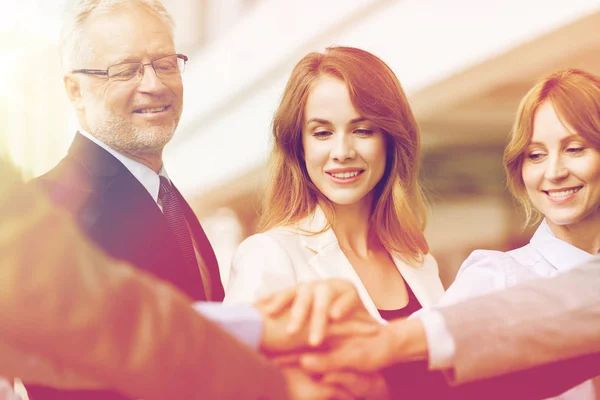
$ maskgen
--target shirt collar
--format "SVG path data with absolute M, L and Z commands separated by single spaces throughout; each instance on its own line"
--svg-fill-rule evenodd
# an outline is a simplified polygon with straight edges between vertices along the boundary
M 584 263 L 595 256 L 566 242 L 556 237 L 552 232 L 545 219 L 544 219 L 537 229 L 530 241 L 530 244 L 541 253 L 544 258 L 554 267 L 560 271 L 567 271 L 575 267 Z
M 112 148 L 89 133 L 82 129 L 79 129 L 79 133 L 99 146 L 108 152 L 120 161 L 130 172 L 144 187 L 152 197 L 154 201 L 158 204 L 158 197 L 160 185 L 160 180 L 159 176 L 163 176 L 170 181 L 170 179 L 163 165 L 158 175 L 149 167 L 122 154 Z

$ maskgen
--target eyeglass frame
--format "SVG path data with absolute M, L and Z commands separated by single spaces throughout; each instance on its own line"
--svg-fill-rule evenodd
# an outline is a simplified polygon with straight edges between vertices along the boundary
M 159 76 L 154 66 L 154 62 L 162 59 L 167 57 L 176 56 L 184 61 L 184 71 L 188 58 L 186 55 L 179 53 L 175 53 L 156 58 L 148 63 L 134 62 L 127 62 L 116 64 L 109 66 L 106 70 L 96 69 L 75 69 L 70 72 L 74 74 L 79 73 L 90 75 L 100 76 L 104 76 L 110 79 L 108 70 L 113 67 L 120 65 L 127 64 L 137 64 L 141 65 L 141 71 L 144 71 L 147 65 L 151 65 L 155 73 Z M 133 79 L 133 75 L 132 78 L 127 80 L 122 81 L 127 81 Z M 184 72 L 181 70 L 180 74 Z

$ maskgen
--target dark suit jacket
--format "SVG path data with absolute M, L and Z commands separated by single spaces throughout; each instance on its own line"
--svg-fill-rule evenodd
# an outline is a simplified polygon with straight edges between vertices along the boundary
M 34 180 L 34 184 L 42 188 L 56 204 L 69 210 L 75 217 L 79 225 L 99 247 L 112 257 L 125 261 L 166 281 L 170 282 L 195 300 L 205 300 L 200 270 L 192 270 L 188 267 L 164 216 L 149 193 L 121 162 L 95 143 L 78 133 L 75 138 L 66 157 L 50 172 Z M 212 247 L 191 208 L 178 192 L 184 212 L 200 254 L 210 274 L 211 301 L 222 301 L 224 292 L 220 279 L 218 266 Z M 38 392 L 37 388 L 28 388 L 33 395 L 31 400 L 55 398 Z M 94 394 L 80 394 L 73 398 L 93 399 Z M 107 393 L 98 398 L 109 399 Z M 66 395 L 54 396 L 63 399 Z

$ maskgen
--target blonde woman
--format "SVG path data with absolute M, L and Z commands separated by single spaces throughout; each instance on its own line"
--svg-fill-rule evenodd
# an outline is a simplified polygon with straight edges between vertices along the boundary
M 542 221 L 527 246 L 507 252 L 477 250 L 463 263 L 455 281 L 439 304 L 450 304 L 478 295 L 505 288 L 533 278 L 555 276 L 587 261 L 600 252 L 600 78 L 583 71 L 570 69 L 551 74 L 535 85 L 521 101 L 509 144 L 505 150 L 504 159 L 509 189 L 524 207 L 528 224 Z M 600 384 L 588 381 L 556 397 L 562 400 L 591 400 L 600 398 Z M 531 345 L 543 346 L 544 337 L 540 337 L 540 342 Z M 550 330 L 547 340 L 553 340 Z

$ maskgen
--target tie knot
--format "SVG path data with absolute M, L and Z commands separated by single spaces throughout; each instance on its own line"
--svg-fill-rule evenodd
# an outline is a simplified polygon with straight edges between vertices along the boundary
M 167 178 L 163 176 L 159 176 L 160 181 L 159 198 L 163 198 L 163 196 L 168 195 L 172 190 L 172 186 L 168 179 Z

